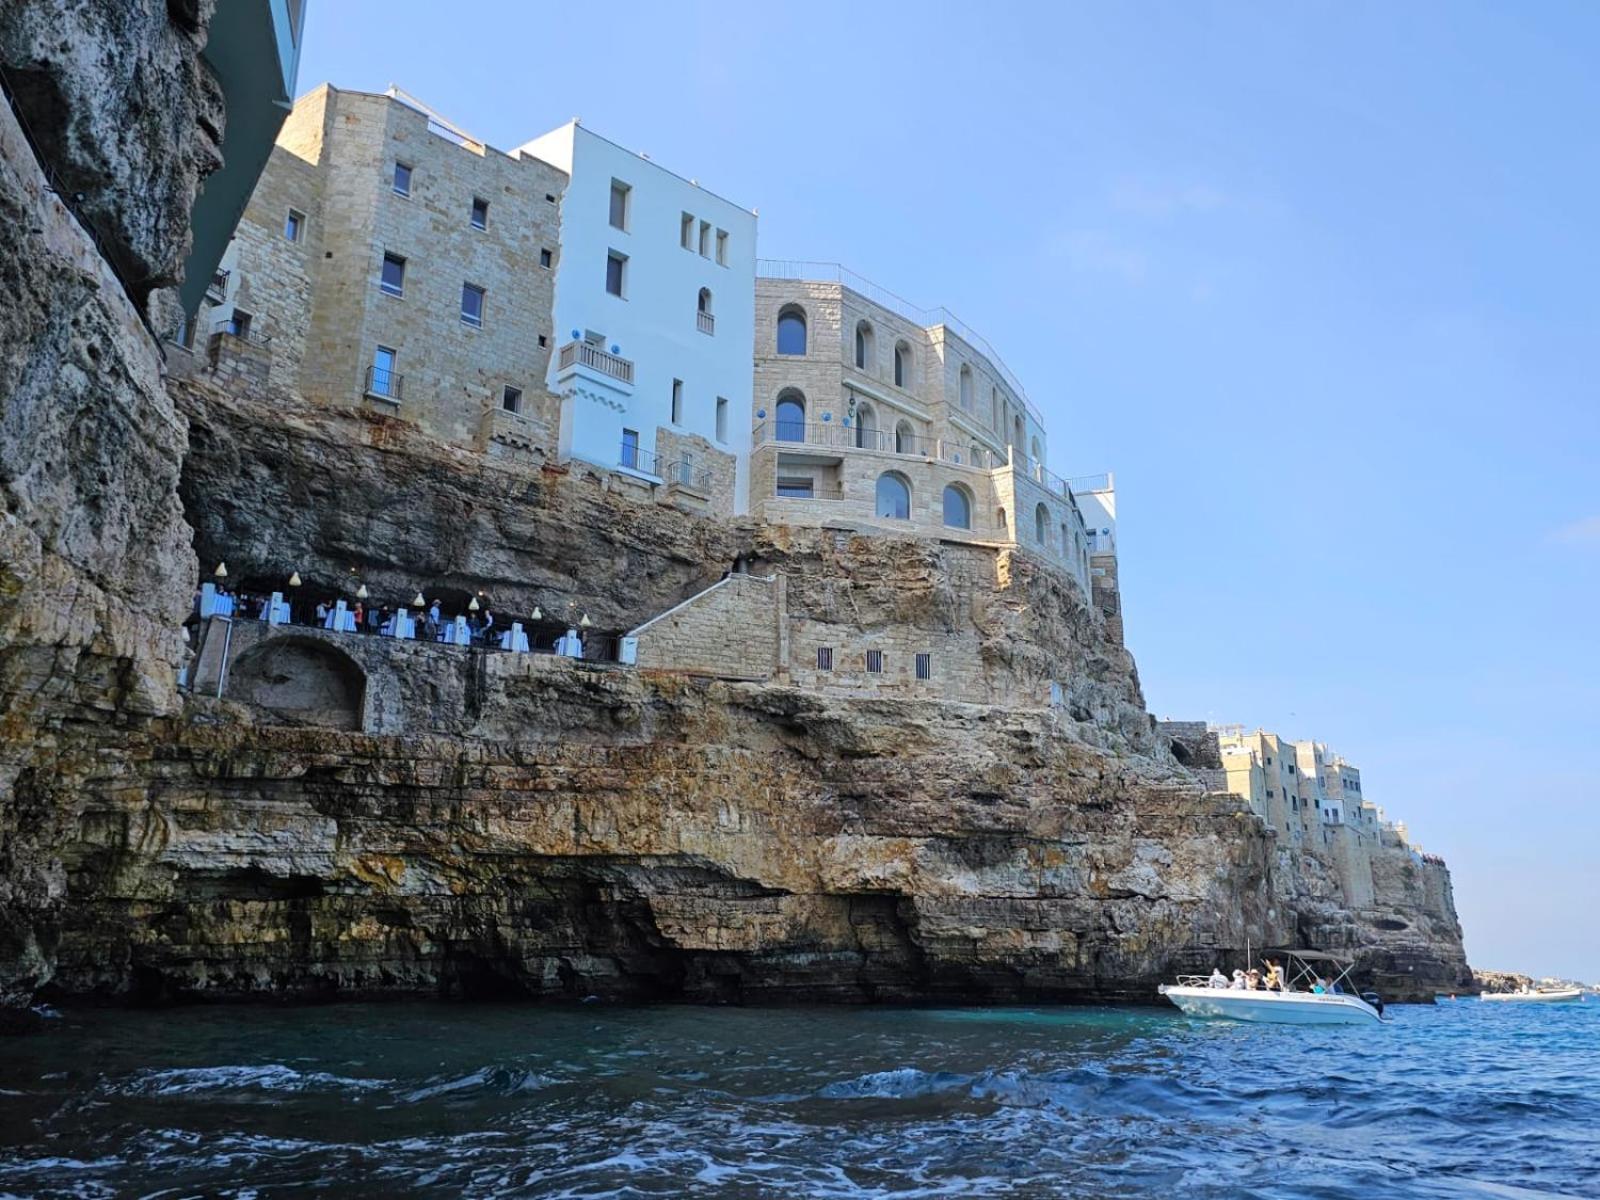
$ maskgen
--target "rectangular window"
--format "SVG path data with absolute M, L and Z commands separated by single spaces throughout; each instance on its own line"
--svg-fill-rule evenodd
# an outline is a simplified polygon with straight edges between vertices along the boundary
M 822 671 L 833 671 L 833 652 L 832 647 L 817 647 L 817 670 Z
M 381 288 L 385 293 L 395 296 L 403 296 L 404 278 L 406 261 L 403 257 L 385 252 L 383 259 L 380 281 Z
M 701 221 L 699 227 L 699 245 L 698 250 L 701 256 L 709 257 L 711 253 L 711 239 L 712 225 L 706 221 Z
M 680 234 L 680 244 L 683 249 L 693 249 L 694 223 L 693 215 L 684 211 L 681 215 Z
M 728 266 L 728 235 L 726 231 L 718 229 L 716 233 L 716 261 L 719 265 Z
M 671 423 L 675 425 L 682 423 L 683 384 L 681 380 L 675 379 L 672 381 L 671 396 Z
M 728 420 L 729 402 L 726 398 L 718 397 L 716 402 L 715 423 L 715 436 L 718 442 L 726 443 L 728 439 L 727 424 Z
M 186 349 L 193 349 L 195 326 L 187 317 L 182 317 L 174 338 L 176 344 Z
M 552 266 L 553 260 L 552 250 L 543 247 L 540 251 L 540 267 L 548 269 Z
M 791 478 L 779 477 L 776 486 L 776 494 L 780 498 L 812 499 L 814 494 L 814 484 L 812 479 L 808 477 L 795 477 Z
M 284 236 L 286 240 L 296 243 L 300 241 L 304 230 L 305 218 L 304 214 L 291 208 L 286 215 L 284 230 Z
M 538 346 L 542 348 L 547 347 L 547 335 L 541 334 L 537 336 Z
M 865 656 L 866 672 L 871 673 L 883 673 L 883 652 L 879 650 L 868 650 Z
M 520 413 L 522 406 L 522 393 L 521 389 L 508 385 L 503 388 L 502 405 L 502 410 L 513 413 Z
M 392 188 L 395 194 L 408 198 L 411 194 L 412 166 L 396 160 L 393 170 Z
M 609 222 L 612 227 L 624 231 L 629 230 L 630 186 L 614 178 L 611 182 L 610 194 Z
M 251 325 L 251 314 L 235 308 L 224 323 L 224 328 L 229 334 L 242 339 L 248 339 Z
M 487 218 L 489 206 L 489 202 L 478 197 L 474 197 L 471 204 L 470 221 L 472 227 L 479 230 L 485 230 L 487 226 Z
M 636 430 L 624 429 L 622 433 L 622 439 L 620 459 L 620 465 L 630 469 L 638 469 L 639 457 L 639 435 Z
M 621 298 L 625 297 L 626 256 L 613 251 L 608 253 L 606 272 L 606 290 L 609 294 Z
M 463 323 L 476 328 L 481 327 L 483 323 L 486 295 L 485 289 L 465 282 L 462 287 L 460 317 Z
M 369 370 L 368 393 L 384 397 L 396 397 L 398 393 L 398 377 L 395 370 L 397 359 L 396 351 L 388 347 L 380 345 L 375 348 L 372 366 Z
M 915 655 L 915 675 L 918 680 L 931 680 L 931 653 L 924 652 Z

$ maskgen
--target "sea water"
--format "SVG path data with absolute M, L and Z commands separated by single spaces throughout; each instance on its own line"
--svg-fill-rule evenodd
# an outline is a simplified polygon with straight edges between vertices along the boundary
M 1165 1009 L 797 1009 L 413 1004 L 68 1011 L 39 1034 L 0 1040 L 0 1195 L 98 1197 L 339 1195 L 633 1197 L 1268 1197 L 1319 1198 L 1600 1196 L 1600 1004 L 1492 1005 L 1469 1001 L 1393 1009 L 1385 1026 L 1310 1028 L 1192 1021 Z

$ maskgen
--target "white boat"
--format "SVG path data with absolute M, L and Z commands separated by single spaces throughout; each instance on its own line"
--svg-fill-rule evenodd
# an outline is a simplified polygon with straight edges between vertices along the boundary
M 1190 1017 L 1241 1021 L 1317 1025 L 1383 1023 L 1381 1000 L 1375 995 L 1362 996 L 1334 990 L 1349 973 L 1353 963 L 1325 953 L 1309 951 L 1279 951 L 1273 955 L 1288 960 L 1297 970 L 1286 982 L 1285 990 L 1273 991 L 1211 986 L 1206 977 L 1180 976 L 1176 985 L 1160 985 L 1159 992 Z M 1322 992 L 1298 989 L 1308 981 L 1320 978 L 1313 964 L 1330 964 L 1341 968 Z
M 1482 993 L 1480 999 L 1484 1001 L 1503 1002 L 1568 1002 L 1582 999 L 1583 993 L 1581 988 L 1551 988 L 1499 993 Z

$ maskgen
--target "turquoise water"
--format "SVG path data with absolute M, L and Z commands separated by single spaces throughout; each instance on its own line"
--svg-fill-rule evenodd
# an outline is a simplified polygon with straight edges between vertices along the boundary
M 43 1034 L 0 1041 L 0 1195 L 98 1197 L 366 1195 L 628 1197 L 1299 1197 L 1454 1197 L 1600 1196 L 1600 1002 L 1546 1007 L 1461 1003 L 1391 1009 L 1392 1025 L 1324 1030 L 1193 1022 L 1161 1010 L 814 1010 L 405 1005 L 68 1012 Z

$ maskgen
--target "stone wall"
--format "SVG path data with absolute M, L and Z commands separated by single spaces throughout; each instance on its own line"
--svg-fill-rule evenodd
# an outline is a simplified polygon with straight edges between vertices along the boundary
M 734 572 L 704 591 L 631 632 L 638 638 L 638 668 L 669 670 L 729 679 L 769 681 L 784 665 L 786 613 L 784 577 L 780 576 L 760 577 Z

